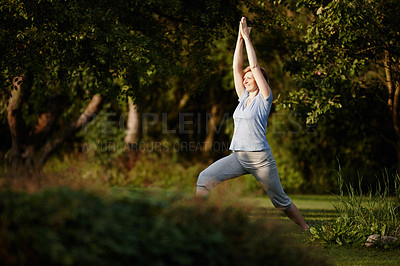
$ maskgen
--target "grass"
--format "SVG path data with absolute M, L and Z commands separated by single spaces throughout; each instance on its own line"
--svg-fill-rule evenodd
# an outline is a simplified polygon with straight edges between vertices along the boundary
M 323 254 L 328 257 L 330 261 L 337 265 L 400 265 L 400 254 L 399 250 L 380 250 L 373 248 L 360 247 L 336 246 L 331 245 L 326 247 L 321 246 L 316 249 L 319 254 Z M 337 216 L 335 209 L 333 204 L 338 201 L 337 196 L 321 195 L 289 195 L 293 201 L 302 213 L 306 221 L 312 226 L 334 220 Z M 294 238 L 298 240 L 303 241 L 305 245 L 316 246 L 305 242 L 309 234 L 301 232 L 297 226 L 290 221 L 282 212 L 275 210 L 267 197 L 257 197 L 255 198 L 245 198 L 241 200 L 247 204 L 251 204 L 254 208 L 251 215 L 255 218 L 275 219 L 280 220 L 283 226 L 287 226 L 292 233 L 288 233 L 288 238 Z

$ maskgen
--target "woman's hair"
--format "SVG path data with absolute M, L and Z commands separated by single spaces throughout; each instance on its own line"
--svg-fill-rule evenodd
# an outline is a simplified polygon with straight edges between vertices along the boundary
M 262 67 L 260 67 L 262 73 L 264 77 L 267 82 L 268 84 L 269 82 L 269 78 L 267 74 L 265 69 Z M 251 71 L 251 67 L 249 66 L 247 67 L 243 70 L 242 79 L 244 78 L 245 74 Z

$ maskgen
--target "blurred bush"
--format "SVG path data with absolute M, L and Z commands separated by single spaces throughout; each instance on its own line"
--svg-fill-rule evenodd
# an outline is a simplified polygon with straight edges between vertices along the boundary
M 114 161 L 114 165 L 109 168 L 107 168 L 97 163 L 93 162 L 92 158 L 88 158 L 83 154 L 61 156 L 50 159 L 44 170 L 44 175 L 48 176 L 45 180 L 51 180 L 53 175 L 59 179 L 68 180 L 75 176 L 73 182 L 79 182 L 80 179 L 88 184 L 93 183 L 101 183 L 113 187 L 150 188 L 159 188 L 184 192 L 194 193 L 196 186 L 198 175 L 212 163 L 212 161 L 204 160 L 189 160 L 172 153 L 152 152 L 147 152 L 143 151 L 136 154 L 135 165 L 130 169 L 123 169 L 122 163 L 124 159 L 123 157 Z M 283 186 L 286 192 L 291 193 L 301 192 L 301 186 L 304 182 L 299 171 L 293 166 L 292 162 L 287 163 L 285 158 L 278 156 L 282 150 L 277 150 L 274 154 Z M 229 193 L 245 196 L 258 196 L 265 195 L 263 188 L 252 175 L 249 174 L 224 182 L 224 185 L 229 187 Z
M 125 185 L 137 187 L 153 187 L 176 190 L 189 192 L 195 190 L 197 178 L 201 171 L 206 167 L 204 163 L 191 161 L 186 161 L 182 159 L 172 158 L 169 154 L 157 153 L 142 153 L 138 159 L 134 168 L 127 173 L 126 179 L 121 181 L 115 180 L 114 183 L 120 185 Z
M 31 194 L 0 190 L 0 263 L 4 265 L 128 265 L 294 265 L 326 264 L 325 259 L 317 258 L 306 250 L 297 246 L 280 234 L 277 226 L 250 220 L 244 212 L 236 208 L 211 205 L 202 200 L 186 199 L 176 194 L 154 195 L 148 192 L 117 190 L 115 194 L 100 197 L 93 192 L 78 191 L 65 188 L 54 188 Z

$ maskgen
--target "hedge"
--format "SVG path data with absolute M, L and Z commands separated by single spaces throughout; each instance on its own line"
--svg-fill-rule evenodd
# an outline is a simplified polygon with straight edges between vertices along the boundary
M 144 192 L 133 192 L 126 196 L 106 196 L 91 192 L 66 188 L 52 188 L 31 194 L 12 191 L 0 191 L 0 263 L 4 265 L 40 265 L 44 264 L 57 265 L 136 265 L 292 265 L 327 264 L 324 259 L 316 258 L 303 248 L 288 244 L 288 238 L 277 232 L 278 227 L 264 222 L 252 221 L 245 212 L 233 207 L 219 207 L 200 200 L 186 199 L 177 195 L 160 197 Z

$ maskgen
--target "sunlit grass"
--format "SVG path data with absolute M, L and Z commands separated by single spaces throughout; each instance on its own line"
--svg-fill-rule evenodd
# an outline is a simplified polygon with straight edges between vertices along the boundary
M 274 209 L 267 196 L 259 197 L 247 197 L 239 199 L 254 207 L 251 214 L 254 219 L 271 219 L 287 228 L 287 233 L 288 241 L 293 238 L 297 241 L 302 241 L 305 245 L 312 246 L 318 254 L 323 254 L 328 257 L 330 261 L 337 265 L 400 265 L 400 252 L 397 250 L 387 250 L 383 251 L 378 249 L 362 247 L 358 248 L 355 247 L 331 246 L 324 247 L 308 243 L 307 239 L 309 234 L 300 231 L 298 227 L 292 222 L 280 211 Z M 289 195 L 301 212 L 307 222 L 313 226 L 317 224 L 326 223 L 339 217 L 333 205 L 339 201 L 335 195 Z

